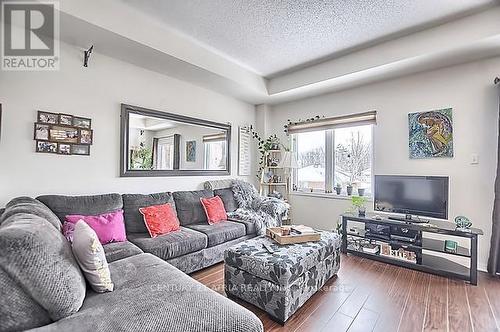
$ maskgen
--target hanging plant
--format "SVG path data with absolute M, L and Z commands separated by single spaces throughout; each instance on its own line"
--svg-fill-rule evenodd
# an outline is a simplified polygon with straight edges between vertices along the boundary
M 316 115 L 316 116 L 309 118 L 308 118 L 304 120 L 300 119 L 297 121 L 292 121 L 289 119 L 287 120 L 287 124 L 284 125 L 284 131 L 286 135 L 289 135 L 288 129 L 289 131 L 290 126 L 296 125 L 304 123 L 312 123 L 319 120 L 324 118 L 326 116 L 322 116 Z
M 259 134 L 253 129 L 253 126 L 250 126 L 250 130 L 252 137 L 257 141 L 257 145 L 260 156 L 259 157 L 259 167 L 257 175 L 259 179 L 261 173 L 264 169 L 266 165 L 266 161 L 267 153 L 272 150 L 279 150 L 281 146 L 280 139 L 274 134 L 265 139 L 261 138 Z

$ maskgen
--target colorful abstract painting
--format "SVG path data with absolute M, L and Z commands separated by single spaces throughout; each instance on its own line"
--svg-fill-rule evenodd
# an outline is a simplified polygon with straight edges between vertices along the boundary
M 408 115 L 409 123 L 409 153 L 411 159 L 416 159 L 438 157 L 453 157 L 453 136 L 452 113 L 452 108 L 436 110 L 425 112 L 411 113 Z

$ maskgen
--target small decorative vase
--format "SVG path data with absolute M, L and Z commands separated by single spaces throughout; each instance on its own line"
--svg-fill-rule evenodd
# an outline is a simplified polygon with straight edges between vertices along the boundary
M 353 187 L 349 185 L 346 189 L 347 189 L 347 195 L 350 196 L 352 195 Z
M 358 188 L 358 195 L 360 196 L 364 196 L 365 192 L 365 188 Z
M 359 216 L 364 217 L 366 214 L 366 207 L 362 206 L 364 207 L 360 207 L 359 206 L 358 211 Z
M 463 216 L 458 216 L 455 218 L 455 222 L 458 229 L 468 229 L 472 226 L 472 222 L 467 217 Z
M 337 195 L 340 195 L 341 193 L 342 188 L 340 187 L 336 187 L 334 188 L 335 190 Z

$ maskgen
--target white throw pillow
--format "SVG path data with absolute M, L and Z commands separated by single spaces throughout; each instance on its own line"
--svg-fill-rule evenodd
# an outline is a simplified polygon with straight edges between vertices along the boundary
M 114 285 L 111 279 L 110 271 L 108 266 L 103 247 L 100 242 L 96 233 L 89 225 L 82 220 L 79 220 L 75 225 L 72 246 L 73 253 L 85 277 L 91 286 L 93 290 L 100 293 L 113 291 Z

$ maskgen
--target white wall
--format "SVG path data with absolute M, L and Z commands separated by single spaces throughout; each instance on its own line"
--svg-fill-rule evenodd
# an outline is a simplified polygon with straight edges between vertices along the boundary
M 238 125 L 255 124 L 255 111 L 253 106 L 202 88 L 95 53 L 93 55 L 88 68 L 82 68 L 82 51 L 66 44 L 61 44 L 61 70 L 57 72 L 0 72 L 0 101 L 3 105 L 2 134 L 0 142 L 0 206 L 4 206 L 11 198 L 21 195 L 35 196 L 42 194 L 90 194 L 114 192 L 153 192 L 197 189 L 202 187 L 202 183 L 211 177 L 119 178 L 120 103 L 124 103 L 232 124 L 232 175 L 236 177 L 238 155 L 237 142 Z M 91 149 L 91 156 L 66 156 L 35 153 L 35 143 L 33 139 L 33 124 L 36 120 L 36 110 L 66 113 L 92 118 L 92 127 L 94 131 L 94 144 Z M 256 176 L 249 176 L 250 181 Z
M 450 220 L 457 215 L 469 216 L 475 226 L 483 229 L 485 233 L 479 240 L 479 267 L 485 269 L 487 262 L 491 229 L 491 220 L 497 159 L 498 115 L 498 92 L 492 83 L 495 76 L 500 75 L 500 58 L 492 59 L 434 71 L 298 101 L 274 106 L 270 114 L 271 132 L 282 133 L 282 127 L 288 119 L 296 119 L 319 115 L 332 116 L 373 110 L 377 110 L 377 124 L 374 130 L 374 174 L 450 175 Z M 408 156 L 408 113 L 437 109 L 447 107 L 453 107 L 454 137 L 454 158 L 440 159 L 410 160 Z M 293 223 L 303 223 L 318 227 L 332 229 L 335 225 L 339 215 L 345 211 L 350 205 L 349 201 L 313 197 L 291 196 Z M 471 165 L 470 161 L 472 153 L 479 154 L 479 165 Z

